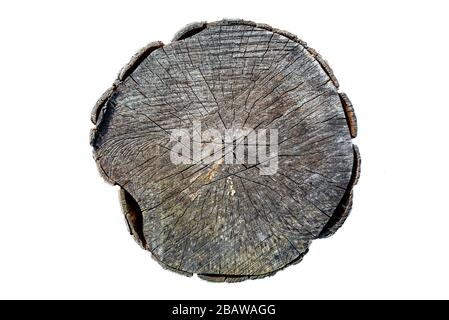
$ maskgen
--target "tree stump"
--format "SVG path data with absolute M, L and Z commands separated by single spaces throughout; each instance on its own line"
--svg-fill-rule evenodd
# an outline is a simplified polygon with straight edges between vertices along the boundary
M 120 187 L 120 200 L 129 229 L 135 240 L 165 268 L 187 275 L 197 274 L 202 278 L 213 281 L 236 281 L 267 276 L 301 260 L 307 252 L 312 240 L 332 235 L 343 224 L 351 209 L 353 188 L 359 176 L 360 160 L 358 150 L 351 140 L 357 133 L 356 119 L 351 103 L 345 94 L 338 92 L 338 83 L 326 61 L 314 50 L 290 33 L 244 20 L 224 20 L 211 23 L 194 23 L 179 31 L 170 44 L 154 42 L 139 51 L 121 71 L 118 78 L 99 100 L 93 110 L 91 140 L 98 168 L 105 180 Z M 187 162 L 173 163 L 173 148 L 176 144 L 190 151 L 197 147 L 203 154 L 206 147 L 219 145 L 210 155 L 209 163 L 195 158 L 195 152 L 188 153 Z M 270 138 L 258 139 L 251 145 L 249 132 L 265 133 Z M 191 134 L 192 140 L 173 139 L 173 132 L 178 131 Z M 239 139 L 225 139 L 227 132 L 243 132 Z M 250 152 L 256 150 L 266 152 L 265 162 L 259 153 L 250 161 Z M 270 160 L 277 161 L 270 172 L 263 171 Z M 201 132 L 210 129 L 217 134 L 206 138 Z M 243 155 L 235 155 L 239 147 L 244 150 Z

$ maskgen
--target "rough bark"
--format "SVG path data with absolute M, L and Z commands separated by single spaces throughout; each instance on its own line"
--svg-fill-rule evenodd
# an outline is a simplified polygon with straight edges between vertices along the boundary
M 97 102 L 92 113 L 91 143 L 99 170 L 107 182 L 120 186 L 121 205 L 131 234 L 141 246 L 152 253 L 156 261 L 168 269 L 187 275 L 197 274 L 205 280 L 233 282 L 267 276 L 301 260 L 307 252 L 312 240 L 332 235 L 346 220 L 352 205 L 352 191 L 360 172 L 360 155 L 351 140 L 357 133 L 357 123 L 352 105 L 346 95 L 338 92 L 338 82 L 327 62 L 304 42 L 288 32 L 244 20 L 225 20 L 211 23 L 201 22 L 188 25 L 176 34 L 171 44 L 153 42 L 138 52 L 122 70 L 114 83 Z M 253 165 L 243 164 L 225 165 L 222 158 L 212 163 L 174 164 L 170 162 L 170 134 L 173 129 L 191 128 L 194 121 L 200 121 L 204 129 L 212 128 L 221 131 L 231 128 L 277 129 L 279 133 L 278 171 L 273 175 L 260 175 L 260 163 Z

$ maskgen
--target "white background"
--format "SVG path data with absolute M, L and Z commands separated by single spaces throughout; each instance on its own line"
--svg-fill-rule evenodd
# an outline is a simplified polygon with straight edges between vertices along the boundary
M 244 1 L 128 1 L 2 1 L 0 5 L 0 156 L 0 298 L 94 298 L 197 299 L 232 298 L 237 299 L 282 298 L 286 299 L 339 298 L 449 298 L 449 277 L 448 142 L 449 6 L 447 1 Z M 127 232 L 120 210 L 116 188 L 106 184 L 98 174 L 89 146 L 90 112 L 97 99 L 115 78 L 118 71 L 139 48 L 154 40 L 168 43 L 175 32 L 189 22 L 225 18 L 241 18 L 269 24 L 296 34 L 323 55 L 333 68 L 341 86 L 353 102 L 359 121 L 359 136 L 356 140 L 362 155 L 362 176 L 355 190 L 355 201 L 352 213 L 342 229 L 332 238 L 315 241 L 303 262 L 266 279 L 233 284 L 216 284 L 181 276 L 164 270 L 135 244 Z

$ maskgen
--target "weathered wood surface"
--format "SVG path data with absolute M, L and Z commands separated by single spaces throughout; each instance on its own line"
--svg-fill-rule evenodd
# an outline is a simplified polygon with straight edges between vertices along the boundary
M 153 42 L 138 52 L 122 70 L 111 88 L 100 98 L 92 113 L 93 129 L 91 135 L 94 156 L 101 174 L 108 182 L 120 186 L 120 200 L 131 234 L 141 246 L 152 252 L 155 259 L 167 268 L 187 275 L 196 274 L 205 279 L 215 281 L 237 281 L 269 275 L 301 260 L 307 252 L 312 240 L 331 235 L 342 225 L 349 213 L 352 203 L 352 188 L 359 177 L 360 155 L 350 139 L 357 135 L 356 117 L 347 95 L 338 92 L 338 83 L 326 61 L 316 52 L 292 34 L 263 25 L 241 20 L 224 20 L 208 24 L 204 22 L 192 24 L 178 32 L 171 44 Z M 229 128 L 277 129 L 279 133 L 278 171 L 272 175 L 260 175 L 258 165 L 239 164 L 225 165 L 222 158 L 210 164 L 173 164 L 170 160 L 170 131 L 179 128 L 191 128 L 194 121 L 201 121 L 202 127 L 222 130 Z

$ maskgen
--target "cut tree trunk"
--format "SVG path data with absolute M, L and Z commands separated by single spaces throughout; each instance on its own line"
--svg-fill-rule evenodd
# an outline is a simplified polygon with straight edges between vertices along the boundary
M 312 240 L 332 235 L 346 220 L 352 205 L 352 189 L 359 176 L 360 156 L 351 139 L 357 135 L 356 117 L 347 95 L 338 92 L 338 83 L 326 61 L 316 52 L 292 34 L 261 24 L 240 20 L 224 20 L 212 23 L 194 23 L 182 29 L 168 46 L 155 41 L 139 51 L 121 71 L 118 78 L 99 100 L 91 113 L 95 127 L 91 133 L 91 142 L 98 168 L 105 180 L 120 187 L 121 204 L 131 235 L 165 268 L 187 275 L 197 274 L 202 278 L 213 281 L 235 281 L 266 276 L 300 261 L 307 252 Z M 229 129 L 278 130 L 277 168 L 269 174 L 262 174 L 262 161 L 233 163 L 225 161 L 226 149 L 234 153 L 239 143 L 250 148 L 248 137 L 232 142 L 232 149 L 225 148 L 222 156 L 209 163 L 202 161 L 174 164 L 171 157 L 174 144 L 171 134 L 178 129 L 184 129 L 195 137 L 195 123 L 200 123 L 202 130 L 214 129 L 222 135 Z M 202 139 L 200 146 L 203 151 L 208 142 Z M 188 148 L 194 148 L 194 138 Z

